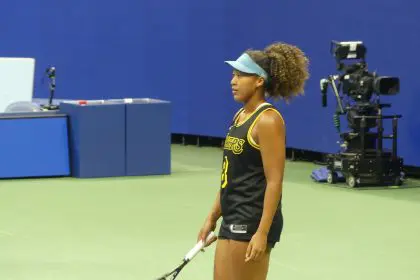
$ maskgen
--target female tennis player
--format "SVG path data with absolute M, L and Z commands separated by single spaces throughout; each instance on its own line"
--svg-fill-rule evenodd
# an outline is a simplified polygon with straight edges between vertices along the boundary
M 247 50 L 235 61 L 225 61 L 234 69 L 231 84 L 234 100 L 243 104 L 242 108 L 236 113 L 225 140 L 221 177 L 221 186 L 213 206 L 198 234 L 198 239 L 205 241 L 208 233 L 215 229 L 218 218 L 222 218 L 215 255 L 214 272 L 214 280 L 266 280 L 268 272 L 270 253 L 276 242 L 278 242 L 283 229 L 283 218 L 281 206 L 283 177 L 285 162 L 285 124 L 281 115 L 275 107 L 266 101 L 266 97 L 279 98 L 288 101 L 295 96 L 303 94 L 305 83 L 308 78 L 308 59 L 298 47 L 283 43 L 274 43 L 262 50 Z M 207 246 L 217 239 L 212 239 Z

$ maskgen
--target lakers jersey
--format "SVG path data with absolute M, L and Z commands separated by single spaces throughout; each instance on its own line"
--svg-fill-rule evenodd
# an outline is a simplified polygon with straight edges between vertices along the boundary
M 231 227 L 232 232 L 234 231 L 233 227 L 238 227 L 236 231 L 244 233 L 244 237 L 248 234 L 248 238 L 256 231 L 262 216 L 266 186 L 266 180 L 264 172 L 263 163 L 258 144 L 252 139 L 251 132 L 261 114 L 267 110 L 276 110 L 271 104 L 265 103 L 241 123 L 237 123 L 237 119 L 240 112 L 236 115 L 227 135 L 225 140 L 224 147 L 221 180 L 220 200 L 223 220 L 222 226 L 227 227 Z M 272 225 L 272 234 L 276 235 L 273 239 L 278 239 L 283 223 L 281 212 L 281 207 L 279 202 L 279 206 L 274 218 Z

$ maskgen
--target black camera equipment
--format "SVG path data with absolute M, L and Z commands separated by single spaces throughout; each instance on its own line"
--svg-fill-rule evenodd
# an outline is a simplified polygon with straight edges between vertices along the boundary
M 331 41 L 331 54 L 336 58 L 337 68 L 342 74 L 329 76 L 320 80 L 323 107 L 327 107 L 327 88 L 330 84 L 337 100 L 337 109 L 333 117 L 335 126 L 340 136 L 340 151 L 336 154 L 328 154 L 327 159 L 328 176 L 327 183 L 336 183 L 338 178 L 337 172 L 341 173 L 350 187 L 355 187 L 365 185 L 401 185 L 404 178 L 403 167 L 403 159 L 397 156 L 397 130 L 398 120 L 402 115 L 382 115 L 382 109 L 391 107 L 391 104 L 381 104 L 379 99 L 380 95 L 395 95 L 399 93 L 400 85 L 398 77 L 380 76 L 368 71 L 366 60 L 366 48 L 361 41 L 340 42 Z M 352 130 L 341 134 L 340 115 L 347 115 L 348 127 Z M 384 136 L 383 120 L 392 120 L 392 133 Z M 392 149 L 383 149 L 383 139 L 392 139 Z M 376 131 L 370 131 L 376 127 Z
M 42 106 L 42 109 L 47 110 L 58 110 L 59 108 L 59 106 L 55 105 L 52 104 L 55 92 L 56 82 L 55 84 L 56 74 L 56 68 L 53 66 L 47 68 L 45 73 L 46 75 L 49 79 L 49 86 L 50 94 L 48 104 Z

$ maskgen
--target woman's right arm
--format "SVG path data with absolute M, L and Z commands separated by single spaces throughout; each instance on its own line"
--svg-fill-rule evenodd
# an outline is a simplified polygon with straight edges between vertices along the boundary
M 210 219 L 216 223 L 221 216 L 221 212 L 220 197 L 220 189 L 217 193 L 216 200 L 215 200 L 212 208 L 209 214 L 208 219 Z
M 198 235 L 198 239 L 197 241 L 201 240 L 204 242 L 210 232 L 215 230 L 216 224 L 219 219 L 221 216 L 220 194 L 220 189 L 217 193 L 217 195 L 210 212 L 206 218 L 204 224 L 201 229 Z M 214 242 L 217 238 L 216 237 L 211 240 L 205 245 L 207 246 Z

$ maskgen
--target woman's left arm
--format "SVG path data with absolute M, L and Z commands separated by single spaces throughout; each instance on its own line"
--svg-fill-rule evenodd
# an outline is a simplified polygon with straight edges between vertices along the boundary
M 285 162 L 285 126 L 282 118 L 276 111 L 270 110 L 261 115 L 258 123 L 256 126 L 256 132 L 262 158 L 264 170 L 267 182 L 264 200 L 263 212 L 261 220 L 257 231 L 249 243 L 246 254 L 245 261 L 253 260 L 258 262 L 266 249 L 268 233 L 271 227 L 274 216 L 278 208 L 282 192 L 282 185 Z
M 282 192 L 282 186 L 285 163 L 285 153 L 286 149 L 285 140 L 285 126 L 282 117 L 276 111 L 270 110 L 262 114 L 258 123 L 258 131 L 257 129 L 258 138 L 267 184 L 265 195 L 263 212 L 258 231 L 266 235 L 268 234 L 275 214 L 278 208 Z

